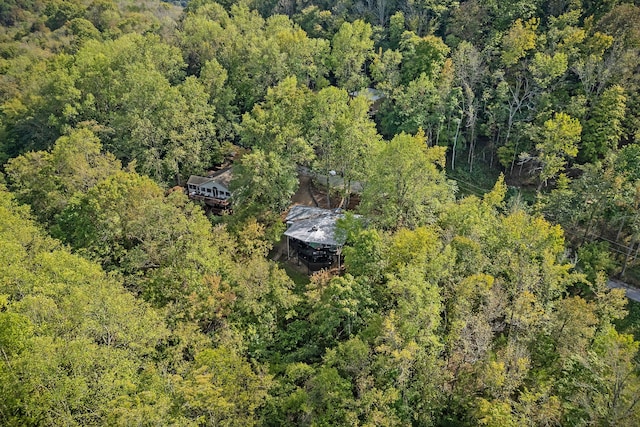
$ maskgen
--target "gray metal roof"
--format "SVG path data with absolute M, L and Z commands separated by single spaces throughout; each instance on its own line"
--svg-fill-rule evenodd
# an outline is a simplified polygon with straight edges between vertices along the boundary
M 219 171 L 210 176 L 206 177 L 191 175 L 186 184 L 198 185 L 202 185 L 209 182 L 214 182 L 223 186 L 228 189 L 229 188 L 229 184 L 232 178 L 232 172 L 231 168 L 227 168 Z
M 286 221 L 289 227 L 284 234 L 289 237 L 311 244 L 334 246 L 341 246 L 345 244 L 345 239 L 335 235 L 336 221 L 344 216 L 341 210 L 332 210 L 313 207 L 301 206 L 293 206 L 286 217 Z
M 285 219 L 285 221 L 289 224 L 294 222 L 312 218 L 325 217 L 325 216 L 341 214 L 342 211 L 338 209 L 333 210 L 316 207 L 312 207 L 300 205 L 296 205 L 291 207 Z
M 233 177 L 232 170 L 231 168 L 227 168 L 219 171 L 210 176 L 210 179 L 215 182 L 222 185 L 228 189 L 230 182 Z
M 210 178 L 193 175 L 192 174 L 187 182 L 187 184 L 200 185 L 202 184 L 210 181 Z

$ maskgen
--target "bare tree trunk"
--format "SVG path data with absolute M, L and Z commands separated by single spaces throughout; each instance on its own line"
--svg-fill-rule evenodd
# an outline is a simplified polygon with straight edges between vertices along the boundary
M 623 219 L 621 222 L 620 226 L 616 235 L 615 241 L 617 244 L 619 240 L 623 229 L 626 224 L 626 217 L 623 217 Z
M 508 143 L 511 131 L 512 125 L 512 119 L 510 114 L 507 132 L 507 134 L 505 138 L 505 146 L 507 142 Z M 510 168 L 510 174 L 514 173 L 513 172 L 514 167 L 517 153 L 517 143 L 516 141 L 516 146 L 514 149 L 514 153 Z
M 525 76 L 522 80 L 518 80 L 514 89 L 510 89 L 512 98 L 509 102 L 509 114 L 507 134 L 505 140 L 505 144 L 508 143 L 515 118 L 515 115 L 523 109 L 525 102 L 532 102 L 535 96 L 535 91 L 530 88 L 528 79 Z M 510 173 L 512 174 L 518 154 L 518 146 L 519 140 L 516 140 L 516 145 L 514 149 L 514 155 L 511 164 Z
M 343 209 L 347 209 L 350 201 L 351 190 L 351 186 L 352 180 L 350 176 L 349 177 L 347 181 L 346 176 L 343 180 L 343 187 L 344 191 L 343 202 L 341 206 Z
M 630 258 L 635 244 L 635 239 L 632 239 L 626 255 L 625 258 L 622 270 L 620 274 L 622 277 L 625 274 L 628 264 Z
M 469 146 L 470 146 L 468 162 L 469 164 L 469 169 L 471 173 L 473 169 L 474 158 L 475 148 L 476 143 L 475 138 L 475 114 L 474 117 L 473 121 L 469 124 L 471 132 L 470 135 L 470 142 Z
M 496 147 L 498 146 L 500 139 L 501 130 L 502 129 L 498 128 L 496 133 L 495 138 L 492 142 L 492 149 L 491 168 L 493 165 L 493 163 L 496 152 Z
M 330 175 L 328 171 L 327 170 L 326 183 L 326 189 L 327 205 L 327 209 L 331 209 L 330 190 Z
M 546 186 L 546 180 L 543 180 L 541 178 L 537 187 L 537 193 L 539 193 L 540 192 L 543 185 L 544 183 Z M 521 168 L 522 170 L 522 165 Z
M 584 244 L 585 243 L 592 225 L 592 222 L 598 207 L 597 202 L 593 202 L 591 203 L 595 205 L 594 206 L 588 221 L 584 236 L 583 235 L 582 244 Z
M 452 170 L 455 170 L 455 160 L 457 144 L 457 140 L 459 135 L 459 132 L 462 121 L 462 117 L 460 117 L 456 128 L 456 132 L 454 138 L 453 146 L 452 151 Z

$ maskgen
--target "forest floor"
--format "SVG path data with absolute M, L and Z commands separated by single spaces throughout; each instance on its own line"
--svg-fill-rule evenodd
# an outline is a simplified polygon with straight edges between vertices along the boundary
M 328 209 L 334 209 L 343 206 L 344 200 L 338 193 L 337 189 L 343 186 L 343 178 L 336 176 L 331 176 L 329 182 L 331 187 L 329 200 L 327 197 L 327 190 L 325 185 L 326 179 L 326 175 L 313 175 L 307 168 L 301 168 L 298 176 L 299 182 L 299 187 L 296 193 L 292 196 L 291 205 L 298 205 L 318 207 Z M 359 203 L 360 199 L 358 193 L 362 187 L 360 183 L 355 182 L 351 184 L 352 191 L 347 210 L 354 210 Z
M 314 206 L 318 206 L 314 198 L 311 193 L 311 176 L 300 173 L 298 177 L 299 181 L 299 187 L 296 193 L 292 197 L 291 201 L 293 205 Z

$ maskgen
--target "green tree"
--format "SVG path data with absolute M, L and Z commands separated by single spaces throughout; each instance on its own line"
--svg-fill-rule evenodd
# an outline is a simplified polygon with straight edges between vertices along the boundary
M 347 379 L 341 377 L 336 368 L 323 367 L 319 369 L 314 377 L 309 380 L 309 396 L 313 406 L 312 418 L 320 425 L 352 425 L 357 423 L 357 416 L 353 406 L 355 406 L 350 383 Z
M 536 34 L 539 24 L 539 19 L 532 19 L 523 23 L 522 19 L 517 19 L 503 39 L 501 57 L 503 64 L 507 66 L 513 66 L 531 50 L 536 47 Z
M 235 96 L 233 88 L 230 87 L 228 78 L 229 76 L 225 68 L 220 65 L 216 59 L 205 62 L 200 72 L 199 80 L 202 84 L 209 95 L 209 103 L 213 108 L 215 112 L 215 126 L 219 142 L 223 144 L 227 141 L 232 141 L 236 136 L 236 130 L 234 126 L 238 120 L 238 110 L 234 103 Z
M 21 202 L 29 204 L 40 221 L 52 225 L 56 215 L 60 213 L 76 192 L 86 192 L 100 181 L 120 171 L 122 165 L 109 153 L 103 153 L 100 141 L 89 129 L 75 129 L 57 140 L 51 152 L 30 152 L 10 160 L 6 166 L 6 171 L 11 183 L 11 188 Z
M 618 144 L 622 135 L 622 121 L 625 117 L 626 99 L 624 93 L 624 89 L 618 85 L 614 85 L 603 92 L 596 102 L 592 110 L 590 117 L 586 122 L 582 134 L 582 144 L 580 158 L 585 161 L 593 162 L 600 158 L 604 157 L 607 153 L 618 148 Z
M 298 184 L 296 165 L 275 151 L 267 152 L 256 148 L 250 153 L 243 156 L 234 166 L 231 188 L 233 192 L 234 210 L 239 217 L 246 218 L 257 217 L 267 221 L 268 223 L 272 222 L 289 206 L 291 197 L 296 191 Z
M 356 335 L 368 322 L 370 317 L 373 313 L 376 305 L 371 296 L 370 288 L 354 279 L 350 274 L 344 277 L 335 277 L 327 281 L 320 277 L 315 278 L 307 291 L 307 297 L 312 306 L 311 310 L 310 321 L 317 329 L 316 335 L 321 347 L 333 347 L 337 342 L 346 340 Z
M 448 128 L 452 121 L 453 116 L 461 116 L 458 105 L 459 91 L 452 90 L 451 68 L 443 72 L 439 79 L 435 80 L 430 79 L 424 73 L 407 85 L 398 87 L 391 95 L 391 102 L 386 103 L 381 120 L 385 135 L 391 136 L 400 132 L 417 133 L 421 129 L 425 131 L 430 144 L 437 145 L 444 145 L 454 138 L 455 131 Z
M 457 48 L 452 56 L 456 82 L 461 86 L 462 92 L 462 111 L 464 114 L 465 124 L 464 128 L 467 134 L 467 142 L 469 146 L 469 154 L 468 159 L 470 166 L 470 170 L 472 168 L 477 135 L 478 117 L 480 113 L 480 100 L 478 95 L 480 91 L 480 84 L 484 75 L 486 70 L 481 53 L 470 43 L 466 42 L 462 42 Z M 458 137 L 462 120 L 459 120 L 457 131 L 453 141 L 451 167 L 455 170 L 455 160 Z
M 571 423 L 586 422 L 601 423 L 605 425 L 631 425 L 636 423 L 640 416 L 637 407 L 638 398 L 637 391 L 640 384 L 634 365 L 633 358 L 638 350 L 638 343 L 634 342 L 631 336 L 617 333 L 612 327 L 608 327 L 596 337 L 589 353 L 585 355 L 577 355 L 571 358 L 568 364 L 569 375 L 566 379 L 567 385 L 567 392 L 566 396 L 568 409 L 566 421 Z
M 193 364 L 175 386 L 177 394 L 177 403 L 186 414 L 200 425 L 211 426 L 221 425 L 234 426 L 252 426 L 257 424 L 257 412 L 268 396 L 268 391 L 272 383 L 271 377 L 265 372 L 261 371 L 255 372 L 251 365 L 232 349 L 221 346 L 215 349 L 206 349 L 196 354 Z
M 440 28 L 441 20 L 450 10 L 455 9 L 456 3 L 450 0 L 420 0 L 416 1 L 409 1 L 402 3 L 406 18 L 408 28 L 420 35 L 431 34 L 435 32 Z
M 402 35 L 406 31 L 405 24 L 405 17 L 402 11 L 398 11 L 390 17 L 389 28 L 389 43 L 391 49 L 397 49 L 400 43 Z
M 384 50 L 381 55 L 375 55 L 370 66 L 371 74 L 377 89 L 380 90 L 388 96 L 400 85 L 401 81 L 400 65 L 402 61 L 402 54 L 396 50 Z
M 443 171 L 445 151 L 444 147 L 427 147 L 422 132 L 414 136 L 402 133 L 383 145 L 375 153 L 362 196 L 361 207 L 362 212 L 371 217 L 373 221 L 385 228 L 413 227 L 434 222 L 443 204 L 450 200 L 453 194 L 452 190 Z
M 541 166 L 539 177 L 540 177 L 540 183 L 538 189 L 551 178 L 555 177 L 564 167 L 566 163 L 565 157 L 574 158 L 578 153 L 578 144 L 582 130 L 579 120 L 575 119 L 564 113 L 556 113 L 553 118 L 545 121 L 539 135 L 535 138 L 539 141 L 536 145 L 538 152 L 537 159 Z
M 348 205 L 352 183 L 363 178 L 368 165 L 368 155 L 379 139 L 375 127 L 375 123 L 369 118 L 369 102 L 362 96 L 350 98 L 345 90 L 330 87 L 322 90 L 316 95 L 311 107 L 311 118 L 307 128 L 309 139 L 316 152 L 316 160 L 314 169 L 325 176 L 327 189 L 330 190 L 330 171 L 338 172 L 343 181 L 341 191 L 345 205 Z M 328 198 L 331 191 L 326 191 Z
M 579 265 L 582 270 L 586 274 L 587 278 L 590 282 L 595 282 L 597 278 L 597 274 L 603 272 L 609 277 L 616 265 L 611 256 L 611 251 L 608 242 L 590 242 L 579 247 L 578 254 Z
M 438 37 L 431 35 L 422 37 L 418 37 L 415 33 L 407 31 L 402 34 L 402 39 L 399 46 L 402 57 L 401 73 L 403 83 L 406 84 L 419 77 L 424 73 L 429 79 L 435 79 L 441 70 L 450 51 L 446 44 Z
M 10 106 L 4 120 L 7 137 L 5 151 L 10 157 L 31 149 L 47 148 L 70 127 L 81 127 L 89 124 L 108 150 L 127 163 L 136 158 L 139 170 L 165 182 L 180 182 L 180 177 L 220 159 L 222 150 L 216 140 L 213 124 L 213 110 L 209 104 L 206 89 L 194 78 L 184 80 L 184 64 L 178 49 L 161 42 L 158 36 L 131 34 L 112 41 L 87 40 L 73 57 L 61 54 L 53 57 L 48 66 L 40 70 L 43 74 L 38 83 L 9 101 Z
M 238 232 L 238 241 L 232 256 L 235 268 L 230 269 L 227 279 L 233 300 L 225 320 L 242 332 L 249 354 L 256 358 L 265 358 L 279 351 L 277 339 L 279 331 L 297 314 L 299 299 L 293 292 L 294 284 L 284 271 L 273 262 L 266 258 L 271 247 L 269 230 L 263 225 L 254 221 L 246 223 Z M 277 238 L 282 237 L 278 233 Z
M 368 79 L 364 71 L 365 62 L 372 56 L 374 43 L 371 38 L 372 34 L 372 29 L 370 25 L 361 20 L 356 20 L 354 23 L 346 22 L 341 25 L 339 30 L 334 36 L 331 43 L 331 51 L 330 60 L 332 65 L 332 69 L 337 81 L 338 85 L 350 93 L 368 87 L 369 83 Z
M 546 53 L 536 52 L 529 67 L 534 79 L 539 86 L 546 89 L 552 82 L 561 76 L 567 71 L 568 65 L 568 58 L 566 54 L 562 52 L 557 52 L 552 55 Z
M 75 107 L 81 96 L 81 92 L 75 86 L 75 76 L 68 71 L 72 57 L 65 55 L 58 55 L 47 61 L 34 61 L 33 65 L 28 67 L 29 77 L 25 78 L 15 96 L 3 103 L 3 140 L 2 147 L 5 160 L 31 150 L 43 150 L 49 148 L 57 138 L 63 134 L 63 126 L 77 117 L 77 111 Z
M 108 270 L 113 270 L 123 274 L 126 284 L 132 291 L 158 306 L 174 305 L 171 316 L 188 317 L 187 313 L 197 313 L 200 309 L 203 316 L 216 313 L 224 303 L 224 294 L 219 303 L 208 298 L 224 292 L 224 285 L 218 286 L 217 277 L 226 274 L 229 261 L 223 254 L 223 248 L 228 237 L 222 230 L 218 230 L 217 239 L 213 239 L 211 226 L 200 207 L 189 202 L 185 195 L 175 192 L 165 196 L 163 190 L 151 179 L 129 172 L 121 172 L 95 185 L 85 194 L 78 193 L 69 203 L 61 214 L 53 231 L 80 253 L 99 262 Z M 190 305 L 197 306 L 207 300 L 213 304 L 208 311 L 202 308 L 188 309 Z M 189 320 L 200 321 L 204 324 L 217 319 L 204 317 Z
M 63 26 L 66 22 L 83 16 L 84 14 L 83 8 L 79 1 L 61 0 L 55 0 L 47 4 L 44 12 L 47 17 L 46 24 L 51 30 L 55 30 Z
M 118 134 L 109 144 L 111 149 L 127 160 L 136 160 L 136 166 L 140 172 L 151 176 L 161 182 L 182 182 L 181 178 L 210 164 L 214 159 L 221 160 L 221 153 L 216 148 L 212 121 L 213 112 L 208 103 L 208 96 L 201 84 L 194 78 L 188 78 L 181 86 L 173 87 L 157 72 L 150 71 L 141 65 L 131 67 L 124 79 L 125 86 L 130 90 L 121 97 L 122 107 L 128 114 L 114 117 L 113 126 L 118 129 Z
M 351 410 L 364 425 L 392 426 L 401 425 L 402 421 L 399 417 L 397 408 L 398 392 L 392 385 L 380 380 L 379 374 L 386 368 L 381 363 L 377 363 L 375 350 L 366 342 L 357 337 L 341 343 L 333 349 L 328 350 L 324 358 L 324 366 L 331 368 L 336 368 L 341 377 L 350 381 L 353 392 L 354 400 Z
M 233 4 L 227 12 L 221 5 L 214 3 L 190 5 L 185 17 L 179 37 L 191 73 L 198 76 L 206 63 L 215 59 L 228 73 L 228 83 L 235 93 L 235 103 L 241 112 L 250 110 L 253 105 L 263 99 L 268 88 L 275 86 L 288 77 L 295 76 L 298 81 L 311 87 L 322 87 L 326 85 L 327 59 L 329 52 L 329 41 L 319 38 L 309 38 L 305 32 L 284 15 L 274 15 L 265 20 L 255 10 L 251 10 L 245 5 Z
M 295 77 L 289 77 L 268 91 L 264 102 L 255 105 L 250 113 L 245 113 L 239 128 L 242 143 L 247 146 L 261 150 L 267 153 L 272 153 L 294 164 L 310 161 L 314 155 L 304 133 L 304 126 L 308 119 L 308 106 L 310 99 L 308 90 L 299 86 Z
M 385 256 L 385 242 L 381 233 L 374 229 L 362 230 L 360 225 L 357 230 L 349 233 L 347 240 L 347 245 L 343 250 L 347 272 L 358 278 L 372 283 L 377 283 L 381 278 L 384 273 L 387 264 L 387 260 Z
M 70 253 L 57 242 L 45 236 L 39 227 L 29 219 L 25 209 L 17 205 L 4 189 L 0 194 L 0 253 L 5 261 L 1 276 L 0 350 L 3 355 L 0 365 L 0 388 L 4 397 L 0 406 L 0 420 L 4 425 L 44 424 L 57 425 L 105 424 L 113 411 L 113 402 L 130 394 L 144 393 L 156 395 L 157 401 L 141 403 L 148 411 L 167 412 L 168 394 L 161 388 L 154 389 L 146 386 L 138 373 L 146 369 L 158 343 L 169 334 L 159 315 L 146 304 L 135 299 L 115 278 L 104 273 L 97 265 Z M 159 379 L 157 371 L 153 376 Z

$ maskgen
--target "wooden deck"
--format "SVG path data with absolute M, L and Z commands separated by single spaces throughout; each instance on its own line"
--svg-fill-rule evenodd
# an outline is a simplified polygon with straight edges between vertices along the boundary
M 203 202 L 207 206 L 209 211 L 216 214 L 221 214 L 225 212 L 230 213 L 231 211 L 231 205 L 228 199 L 223 199 L 215 198 L 197 194 L 188 194 L 188 197 L 192 200 Z

